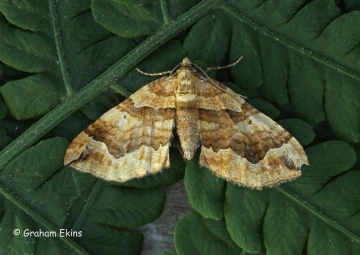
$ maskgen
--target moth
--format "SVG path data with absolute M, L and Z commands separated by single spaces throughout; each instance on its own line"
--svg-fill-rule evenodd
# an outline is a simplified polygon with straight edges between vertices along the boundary
M 169 74 L 146 85 L 137 91 L 127 99 L 107 112 L 77 136 L 68 147 L 64 160 L 65 165 L 106 180 L 122 182 L 156 173 L 170 167 L 169 150 L 173 136 L 173 129 L 176 129 L 179 138 L 184 159 L 189 160 L 193 158 L 197 149 L 201 147 L 199 163 L 216 175 L 230 182 L 251 188 L 260 189 L 273 186 L 292 180 L 301 176 L 301 165 L 309 164 L 306 153 L 298 141 L 288 132 L 278 124 L 246 102 L 242 97 L 215 80 L 196 72 L 190 59 L 185 57 L 176 71 L 163 72 Z

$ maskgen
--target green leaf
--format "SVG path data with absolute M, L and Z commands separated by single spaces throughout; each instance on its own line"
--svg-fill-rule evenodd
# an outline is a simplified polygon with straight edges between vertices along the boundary
M 322 143 L 310 148 L 306 151 L 308 155 L 309 161 L 311 164 L 305 168 L 303 176 L 298 180 L 293 183 L 294 187 L 298 187 L 296 188 L 303 193 L 308 194 L 306 193 L 312 194 L 318 192 L 323 186 L 334 178 L 334 176 L 340 175 L 345 172 L 353 166 L 356 160 L 356 156 L 353 149 L 348 145 L 341 141 L 331 141 Z
M 266 101 L 260 100 L 262 99 L 255 99 L 257 98 L 248 101 L 248 103 L 249 103 L 258 110 L 263 113 L 269 117 L 273 119 L 277 117 L 280 113 L 281 112 L 270 103 Z
M 162 2 L 151 0 L 138 0 L 134 1 L 122 0 L 92 0 L 92 8 L 96 21 L 107 29 L 120 36 L 127 38 L 131 38 L 146 35 L 168 24 L 173 17 L 174 19 L 194 5 L 192 0 L 182 0 L 180 5 L 177 1 L 162 1 Z
M 184 48 L 188 54 L 188 55 L 193 61 L 197 60 L 201 60 L 214 65 L 215 66 L 219 66 L 224 58 L 229 42 L 229 28 L 227 25 L 226 19 L 222 19 L 221 14 L 212 13 L 211 15 L 205 17 L 196 23 L 192 28 L 188 35 L 184 41 Z M 213 49 L 217 47 L 217 54 L 213 54 Z M 206 40 L 199 40 L 199 38 L 206 38 Z
M 278 123 L 288 131 L 304 146 L 310 144 L 314 139 L 315 135 L 310 125 L 307 123 L 299 119 L 286 119 L 284 120 L 280 120 Z
M 107 226 L 90 224 L 86 224 L 81 228 L 84 235 L 82 239 L 77 238 L 78 242 L 93 254 L 118 254 L 122 255 L 131 254 L 139 254 L 141 251 L 141 244 L 143 240 L 142 234 L 137 231 L 133 230 L 117 229 Z
M 344 2 L 346 6 L 346 8 L 348 11 L 359 10 L 360 10 L 360 3 L 358 1 L 354 0 L 345 0 Z
M 100 95 L 92 101 L 87 104 L 83 107 L 81 109 L 85 116 L 91 120 L 95 121 L 96 120 L 105 112 L 110 109 L 114 106 L 109 98 L 109 94 L 107 93 L 105 94 Z
M 267 206 L 267 199 L 266 192 L 247 189 L 238 187 L 233 184 L 227 184 L 226 196 L 224 212 L 228 230 L 234 241 L 245 250 L 251 253 L 255 253 L 260 251 L 261 243 L 262 241 L 258 232 L 263 217 Z
M 11 81 L 1 88 L 0 87 L 0 91 L 3 97 L 6 104 L 9 108 L 11 115 L 18 120 L 23 119 L 27 119 L 39 116 L 46 113 L 50 109 L 57 105 L 62 94 L 56 89 L 55 82 L 50 78 L 43 75 L 35 75 L 16 81 Z
M 156 1 L 148 0 L 145 4 L 136 2 L 124 1 L 126 2 L 109 0 L 92 0 L 92 7 L 94 11 L 94 16 L 97 22 L 103 25 L 107 29 L 123 37 L 129 38 L 141 36 L 148 34 L 160 27 L 162 24 L 160 2 Z M 131 19 L 131 23 L 127 22 Z
M 312 147 L 307 150 L 311 167 L 304 168 L 304 176 L 284 186 L 260 191 L 255 191 L 233 185 L 227 185 L 225 205 L 225 218 L 229 232 L 235 242 L 245 250 L 252 253 L 264 250 L 272 254 L 284 253 L 289 254 L 300 254 L 306 248 L 309 253 L 326 254 L 336 254 L 340 253 L 351 254 L 351 250 L 358 250 L 360 246 L 360 238 L 351 230 L 359 227 L 359 221 L 350 216 L 357 213 L 357 206 L 360 196 L 355 187 L 360 179 L 359 171 L 349 171 L 355 160 L 355 153 L 346 143 L 338 141 L 332 141 Z
M 91 211 L 88 212 L 88 220 L 112 226 L 132 228 L 144 225 L 147 223 L 152 221 L 159 217 L 163 209 L 166 196 L 164 192 L 160 190 L 153 190 L 149 189 L 145 190 L 129 189 L 125 189 L 109 186 L 109 187 L 100 191 L 97 195 L 96 200 L 92 207 Z
M 240 254 L 242 251 L 230 238 L 225 227 L 225 222 L 205 219 L 196 213 L 190 213 L 183 218 L 177 225 L 175 229 L 175 245 L 177 254 L 181 255 L 184 254 L 215 254 Z
M 325 96 L 326 103 L 325 106 L 325 110 L 328 115 L 328 120 L 331 126 L 334 131 L 339 137 L 343 138 L 347 141 L 352 142 L 360 142 L 359 135 L 360 119 L 359 112 L 356 110 L 360 108 L 360 103 L 358 99 L 360 95 L 359 87 L 352 84 L 348 77 L 344 78 L 338 77 L 337 73 L 332 73 L 330 78 L 329 85 L 326 91 Z
M 6 147 L 6 145 L 8 145 L 13 139 L 9 136 L 7 134 L 6 130 L 4 128 L 0 128 L 0 149 L 2 149 Z
M 69 142 L 70 141 L 73 140 L 76 136 L 88 126 L 91 124 L 91 120 L 85 117 L 83 113 L 79 111 L 75 112 L 66 119 L 63 121 L 53 129 L 52 129 L 51 133 L 56 136 L 61 136 L 67 138 Z M 68 128 L 71 127 L 71 129 Z
M 0 97 L 0 121 L 5 118 L 5 117 L 7 114 L 7 108 L 5 104 L 4 103 Z
M 219 178 L 212 174 L 209 170 L 204 167 L 200 167 L 197 163 L 199 157 L 194 157 L 196 158 L 187 162 L 186 170 L 184 180 L 185 187 L 188 194 L 190 203 L 194 209 L 201 213 L 202 217 L 213 219 L 221 219 L 223 215 L 223 190 L 225 182 L 224 180 Z
M 106 70 L 106 66 L 112 64 L 134 46 L 133 42 L 119 37 L 113 37 L 100 43 L 97 41 L 112 35 L 95 22 L 90 11 L 83 12 L 90 9 L 90 2 L 85 0 L 73 2 L 64 1 L 56 5 L 52 2 L 44 2 L 37 0 L 30 1 L 26 4 L 18 1 L 3 0 L 0 4 L 0 10 L 14 27 L 8 26 L 4 21 L 0 21 L 0 59 L 8 65 L 26 72 L 33 73 L 33 75 L 17 80 L 9 82 L 0 88 L 0 92 L 13 117 L 19 120 L 32 118 L 43 115 L 59 103 L 62 97 L 74 95 L 74 91 L 79 89 Z

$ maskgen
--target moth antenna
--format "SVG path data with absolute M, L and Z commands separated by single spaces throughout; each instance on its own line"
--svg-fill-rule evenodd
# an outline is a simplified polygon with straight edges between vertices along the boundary
M 174 70 L 170 71 L 166 71 L 158 73 L 148 73 L 144 72 L 141 70 L 137 68 L 136 69 L 137 71 L 144 75 L 151 76 L 162 76 L 166 74 L 171 74 L 173 71 Z
M 209 77 L 205 71 L 194 63 L 192 61 L 192 65 L 193 65 L 199 69 L 210 81 L 210 82 L 221 90 L 231 94 L 239 95 L 241 97 L 245 99 L 247 99 L 248 98 L 232 91 L 227 90 L 222 88 L 217 84 L 213 81 L 213 79 Z M 218 68 L 218 69 L 231 67 L 232 66 L 236 65 L 243 57 L 241 56 L 236 62 L 227 66 L 223 66 Z M 213 68 L 208 68 L 207 71 L 210 70 L 214 70 L 212 69 L 217 67 L 211 67 Z
M 171 71 L 166 71 L 158 73 L 148 73 L 144 72 L 137 68 L 135 69 L 142 74 L 150 76 L 161 76 L 167 74 L 169 74 L 170 77 L 174 71 L 178 68 L 180 64 L 176 65 Z
M 210 67 L 206 69 L 206 72 L 210 70 L 217 70 L 227 68 L 229 68 L 236 65 L 237 64 L 243 59 L 243 56 L 241 56 L 238 60 L 231 64 L 224 66 L 214 67 Z

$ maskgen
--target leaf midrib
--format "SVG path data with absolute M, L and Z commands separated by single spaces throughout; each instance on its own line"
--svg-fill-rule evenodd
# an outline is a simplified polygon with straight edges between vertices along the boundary
M 49 7 L 51 19 L 51 23 L 53 31 L 54 38 L 54 42 L 56 49 L 57 55 L 59 62 L 60 69 L 63 82 L 67 96 L 73 96 L 75 93 L 71 85 L 69 74 L 67 68 L 64 50 L 63 45 L 60 34 L 60 28 L 56 6 L 54 0 L 48 0 Z
M 360 243 L 360 237 L 356 235 L 341 225 L 336 221 L 333 220 L 329 217 L 322 213 L 313 206 L 313 207 L 309 206 L 309 202 L 306 201 L 302 199 L 297 195 L 296 195 L 288 189 L 283 186 L 281 187 L 277 187 L 276 189 L 285 196 L 289 199 L 293 201 L 299 206 L 303 208 L 311 214 L 319 219 L 327 225 L 333 228 L 347 236 L 351 239 L 359 243 Z
M 76 231 L 81 230 L 81 229 L 92 206 L 95 202 L 97 196 L 101 190 L 103 186 L 103 181 L 97 180 L 90 193 L 90 194 L 85 203 L 72 228 L 72 230 Z
M 339 73 L 357 81 L 360 82 L 360 74 L 355 72 L 348 67 L 339 62 L 335 62 L 334 60 L 323 55 L 318 54 L 313 50 L 306 48 L 303 44 L 302 46 L 295 42 L 290 40 L 279 34 L 265 27 L 260 25 L 254 20 L 249 17 L 243 13 L 238 12 L 227 5 L 222 5 L 220 9 L 236 18 L 239 22 L 243 23 L 260 32 L 263 36 L 271 38 L 275 42 L 277 42 L 283 45 L 287 48 L 295 51 L 303 55 L 308 57 L 316 62 L 320 63 L 322 65 L 334 70 L 337 73 Z

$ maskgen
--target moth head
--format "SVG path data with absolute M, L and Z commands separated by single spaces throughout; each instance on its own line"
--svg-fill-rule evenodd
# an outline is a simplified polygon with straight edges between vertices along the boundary
M 185 57 L 182 61 L 180 65 L 182 67 L 188 67 L 192 66 L 192 63 L 189 58 Z

